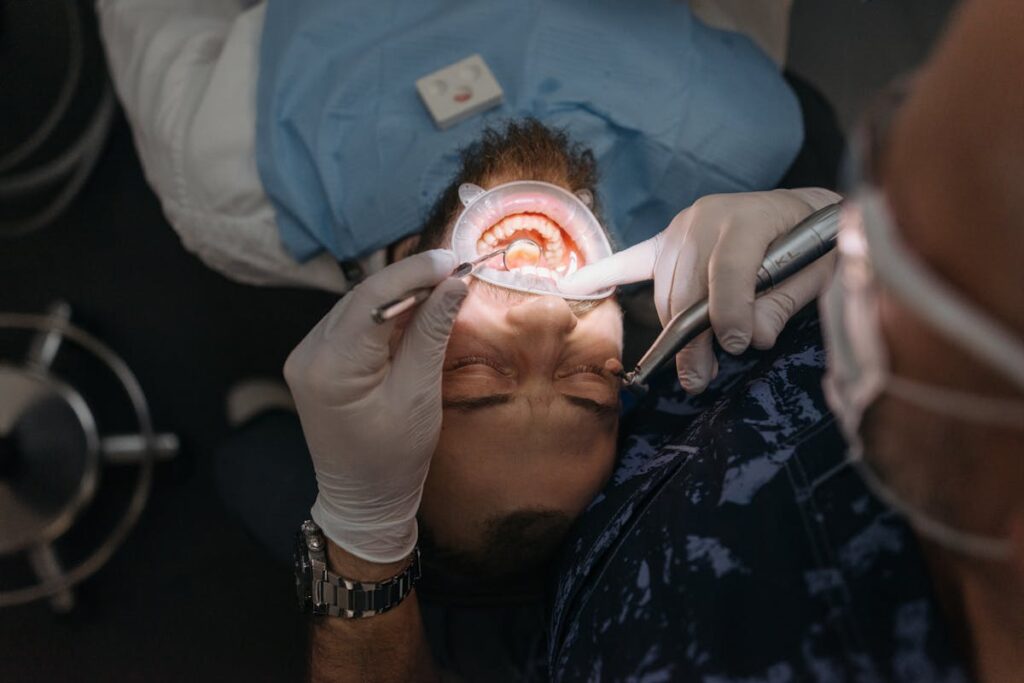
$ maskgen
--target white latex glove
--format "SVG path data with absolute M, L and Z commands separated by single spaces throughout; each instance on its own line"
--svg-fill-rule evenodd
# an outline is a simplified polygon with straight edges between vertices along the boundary
M 342 299 L 289 355 L 283 372 L 293 395 L 316 472 L 319 492 L 311 514 L 326 536 L 347 551 L 370 562 L 396 562 L 410 554 L 417 540 L 416 516 L 429 464 L 437 443 L 442 422 L 441 375 L 446 346 L 452 325 L 468 289 L 465 281 L 448 277 L 458 262 L 450 250 L 433 250 L 409 257 L 369 277 Z M 416 310 L 397 343 L 392 340 L 396 321 L 378 325 L 371 320 L 371 309 L 414 288 L 438 285 L 432 295 Z
M 773 290 L 755 299 L 756 275 L 770 243 L 815 210 L 842 199 L 838 194 L 819 188 L 716 195 L 705 196 L 677 215 L 666 229 L 650 239 L 578 271 L 559 284 L 565 294 L 584 294 L 608 287 L 653 279 L 655 304 L 662 324 L 705 297 L 709 298 L 711 327 L 725 351 L 735 354 L 743 353 L 751 343 L 758 349 L 770 348 L 790 317 L 817 296 L 827 284 L 834 266 L 834 256 L 829 254 Z M 683 389 L 693 393 L 703 391 L 718 371 L 710 331 L 699 336 L 676 356 L 677 370 Z

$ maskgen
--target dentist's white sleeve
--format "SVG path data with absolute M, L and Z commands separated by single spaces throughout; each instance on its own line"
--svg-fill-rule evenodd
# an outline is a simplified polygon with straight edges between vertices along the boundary
M 255 161 L 255 107 L 259 49 L 265 6 L 239 0 L 98 0 L 96 8 L 113 83 L 128 117 L 147 180 L 160 199 L 165 214 L 186 248 L 198 255 L 207 265 L 238 281 L 256 284 L 301 285 L 341 292 L 349 287 L 337 263 L 326 253 L 305 264 L 298 264 L 281 246 L 272 206 L 262 188 Z

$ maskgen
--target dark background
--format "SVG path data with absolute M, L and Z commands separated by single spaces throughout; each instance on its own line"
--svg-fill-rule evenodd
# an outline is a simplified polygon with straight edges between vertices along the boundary
M 103 570 L 76 590 L 80 604 L 70 616 L 56 616 L 41 603 L 0 611 L 0 681 L 58 681 L 294 680 L 303 663 L 304 624 L 295 607 L 290 568 L 274 564 L 224 511 L 213 483 L 211 454 L 228 432 L 224 412 L 224 394 L 232 382 L 250 375 L 279 377 L 285 355 L 332 305 L 333 297 L 317 293 L 248 287 L 231 283 L 185 252 L 162 216 L 158 202 L 146 185 L 125 122 L 119 120 L 94 176 L 72 209 L 50 228 L 15 241 L 0 242 L 0 310 L 39 313 L 54 299 L 63 298 L 73 305 L 73 321 L 100 338 L 125 359 L 148 394 L 157 429 L 178 433 L 183 443 L 178 461 L 157 466 L 154 491 L 144 515 L 127 543 Z M 124 500 L 124 488 L 109 493 Z
M 129 364 L 149 397 L 157 430 L 178 433 L 183 445 L 177 461 L 157 465 L 152 496 L 138 526 L 107 567 L 75 589 L 78 604 L 70 615 L 56 615 L 43 603 L 0 610 L 0 681 L 133 681 L 300 680 L 304 671 L 305 621 L 295 606 L 291 568 L 276 564 L 224 510 L 214 484 L 212 454 L 227 434 L 224 398 L 230 384 L 248 376 L 278 377 L 286 354 L 333 304 L 334 297 L 312 291 L 259 288 L 236 284 L 215 273 L 183 249 L 143 176 L 126 122 L 119 113 L 101 159 L 76 202 L 55 224 L 24 237 L 0 240 L 0 312 L 43 312 L 52 301 L 63 298 L 73 306 L 73 321 L 105 342 Z M 0 156 L 32 131 L 52 103 L 65 66 L 67 29 L 58 10 L 13 13 L 18 9 L 4 2 L 0 34 Z M 102 63 L 97 43 L 88 45 L 90 75 L 67 122 L 54 137 L 74 136 L 98 99 Z M 105 473 L 96 501 L 112 515 L 124 508 L 134 471 Z M 72 560 L 107 527 L 110 518 L 99 513 L 84 520 L 93 529 L 75 542 L 61 542 L 57 550 Z M 0 360 L 18 360 L 25 340 L 0 331 Z M 111 386 L 101 383 L 81 388 L 99 403 L 124 401 Z M 17 566 L 0 563 L 0 579 L 10 579 Z M 9 218 L 20 207 L 0 206 L 0 218 Z
M 56 298 L 73 305 L 73 321 L 104 341 L 126 360 L 148 394 L 157 429 L 179 434 L 183 450 L 176 461 L 158 465 L 152 497 L 140 522 L 124 546 L 101 572 L 75 589 L 78 603 L 71 615 L 57 616 L 43 603 L 0 610 L 0 681 L 142 681 L 299 680 L 304 672 L 305 620 L 294 607 L 291 568 L 275 563 L 224 509 L 214 483 L 212 455 L 228 434 L 223 397 L 233 382 L 250 376 L 277 377 L 286 354 L 335 301 L 323 293 L 241 286 L 211 271 L 182 248 L 143 177 L 125 120 L 119 116 L 97 167 L 75 203 L 53 225 L 23 238 L 0 240 L 0 311 L 41 312 Z M 848 125 L 871 91 L 921 58 L 952 3 L 947 0 L 887 1 L 833 0 L 824 4 L 805 0 L 794 5 L 790 63 L 838 105 L 840 120 Z M 67 31 L 39 9 L 28 30 L 10 19 L 17 0 L 0 1 L 0 156 L 29 133 L 53 100 L 65 66 Z M 106 478 L 98 496 L 113 510 L 125 500 L 131 476 L 122 472 Z M 92 77 L 65 132 L 71 136 L 95 101 L 100 81 Z M 17 352 L 21 340 L 0 334 L 0 361 Z M 82 548 L 73 544 L 60 549 L 72 558 Z M 13 207 L 0 205 L 0 220 Z M 0 579 L 11 564 L 0 562 Z M 102 66 L 94 45 L 94 66 Z M 104 519 L 86 519 L 100 528 Z

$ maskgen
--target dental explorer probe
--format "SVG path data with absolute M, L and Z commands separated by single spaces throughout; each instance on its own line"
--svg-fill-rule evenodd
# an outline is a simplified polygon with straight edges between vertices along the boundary
M 505 269 L 510 269 L 507 254 L 511 251 L 519 251 L 521 259 L 535 262 L 539 259 L 541 252 L 539 245 L 531 239 L 521 238 L 513 241 L 503 247 L 483 255 L 475 259 L 461 263 L 452 270 L 450 277 L 460 278 L 472 274 L 478 266 L 497 256 L 502 255 Z M 371 313 L 373 319 L 376 323 L 381 324 L 420 304 L 428 298 L 434 287 L 423 287 L 411 291 L 401 297 L 385 303 L 373 309 Z
M 777 286 L 789 277 L 797 273 L 833 249 L 837 241 L 841 203 L 834 203 L 812 213 L 787 233 L 777 238 L 770 244 L 757 275 L 756 290 L 759 293 Z M 620 375 L 626 388 L 637 393 L 643 393 L 652 374 L 669 361 L 693 339 L 710 328 L 709 301 L 705 298 L 672 318 L 632 371 Z

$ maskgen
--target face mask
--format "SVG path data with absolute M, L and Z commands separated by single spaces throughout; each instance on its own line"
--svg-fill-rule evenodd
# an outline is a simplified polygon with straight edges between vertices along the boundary
M 840 258 L 836 276 L 820 304 L 829 367 L 824 384 L 826 398 L 850 446 L 850 458 L 874 494 L 905 516 L 920 533 L 944 546 L 970 556 L 988 559 L 1005 559 L 1010 553 L 1009 541 L 955 529 L 900 498 L 865 462 L 860 430 L 865 412 L 884 392 L 935 414 L 952 418 L 1024 430 L 1024 402 L 951 389 L 891 374 L 879 320 L 879 284 L 940 332 L 982 361 L 986 362 L 1024 390 L 1024 345 L 1017 337 L 980 310 L 932 272 L 898 240 L 882 191 L 869 186 L 845 204 L 839 241 Z

